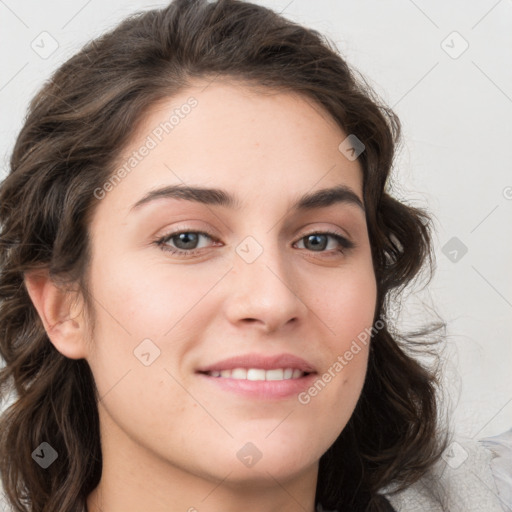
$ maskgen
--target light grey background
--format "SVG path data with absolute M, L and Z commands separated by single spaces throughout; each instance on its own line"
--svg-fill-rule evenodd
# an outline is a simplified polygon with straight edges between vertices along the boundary
M 317 0 L 256 1 L 327 35 L 350 63 L 368 78 L 377 91 L 402 119 L 405 141 L 397 161 L 394 178 L 396 194 L 418 206 L 428 207 L 436 219 L 437 273 L 429 288 L 433 304 L 448 323 L 449 335 L 446 355 L 445 386 L 453 411 L 451 421 L 459 434 L 477 438 L 497 434 L 512 426 L 512 244 L 511 239 L 512 197 L 512 1 L 424 1 L 403 0 L 381 1 Z M 136 10 L 162 6 L 167 2 L 113 0 L 35 1 L 0 0 L 0 179 L 7 173 L 9 153 L 21 126 L 28 102 L 51 72 L 88 41 Z M 410 319 L 423 320 L 412 306 Z M 456 236 L 455 245 L 445 245 Z M 468 248 L 463 256 L 461 243 Z

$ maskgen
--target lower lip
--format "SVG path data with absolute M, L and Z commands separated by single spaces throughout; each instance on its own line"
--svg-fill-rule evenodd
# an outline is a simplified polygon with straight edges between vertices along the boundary
M 255 399 L 269 400 L 289 398 L 302 392 L 307 388 L 311 386 L 317 374 L 312 373 L 299 378 L 274 381 L 250 381 L 250 380 L 214 377 L 204 374 L 197 374 L 202 378 L 223 390 L 235 393 Z

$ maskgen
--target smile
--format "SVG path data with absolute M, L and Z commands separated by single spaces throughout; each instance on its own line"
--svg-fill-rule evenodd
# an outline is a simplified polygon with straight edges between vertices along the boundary
M 247 353 L 238 355 L 204 366 L 197 367 L 194 373 L 208 386 L 212 386 L 214 390 L 242 396 L 246 398 L 266 401 L 288 399 L 295 397 L 309 387 L 317 376 L 317 371 L 314 365 L 306 360 L 296 355 L 288 353 L 273 354 L 253 353 Z
M 213 371 L 205 372 L 209 377 L 228 378 L 237 380 L 260 381 L 280 381 L 300 378 L 308 374 L 300 369 L 288 368 L 279 368 L 266 370 L 258 368 L 236 368 L 229 370 Z

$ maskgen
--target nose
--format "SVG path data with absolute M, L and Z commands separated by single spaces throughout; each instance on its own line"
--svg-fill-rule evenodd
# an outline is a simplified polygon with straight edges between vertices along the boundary
M 294 323 L 299 323 L 306 313 L 307 308 L 299 295 L 298 277 L 290 263 L 286 261 L 282 250 L 272 244 L 257 244 L 253 238 L 253 242 L 239 248 L 234 255 L 234 264 L 227 284 L 227 294 L 225 304 L 225 314 L 231 323 L 238 326 L 253 325 L 267 333 L 276 331 Z M 244 249 L 250 248 L 244 254 Z M 258 256 L 252 261 L 255 255 Z

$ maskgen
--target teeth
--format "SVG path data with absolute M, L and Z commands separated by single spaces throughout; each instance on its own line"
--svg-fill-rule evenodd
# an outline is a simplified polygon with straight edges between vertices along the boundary
M 265 380 L 266 374 L 265 370 L 259 369 L 252 369 L 252 368 L 247 370 L 247 380 L 256 381 L 260 380 Z M 235 375 L 237 369 L 235 369 Z M 232 374 L 233 376 L 233 371 Z
M 238 368 L 233 370 L 232 369 L 230 377 L 236 379 L 246 379 L 247 377 L 247 370 L 243 368 Z
M 283 380 L 284 378 L 284 370 L 282 369 L 274 369 L 272 370 L 268 370 L 265 372 L 265 376 L 266 380 Z
M 297 378 L 301 377 L 301 376 L 303 372 L 297 369 L 294 369 L 293 371 L 292 378 Z
M 210 376 L 215 377 L 229 378 L 239 380 L 262 381 L 266 380 L 270 381 L 287 380 L 300 378 L 306 374 L 299 369 L 287 368 L 275 369 L 267 370 L 255 368 L 246 369 L 244 368 L 236 368 L 232 370 L 213 371 L 206 373 Z

